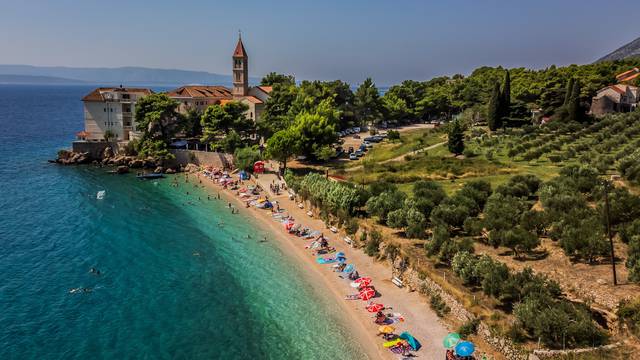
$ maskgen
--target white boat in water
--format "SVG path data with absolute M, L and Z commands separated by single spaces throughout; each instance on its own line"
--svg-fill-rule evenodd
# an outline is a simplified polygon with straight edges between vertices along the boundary
M 98 191 L 96 195 L 96 199 L 101 200 L 103 199 L 106 193 L 106 191 L 105 190 L 101 190 L 99 191 Z

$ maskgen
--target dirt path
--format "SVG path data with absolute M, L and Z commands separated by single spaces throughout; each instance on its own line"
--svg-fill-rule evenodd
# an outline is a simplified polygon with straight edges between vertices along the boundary
M 443 145 L 447 143 L 447 141 L 446 141 L 435 144 L 416 150 L 410 152 L 405 154 L 403 154 L 397 157 L 378 162 L 378 164 L 383 164 L 398 161 L 400 161 L 404 160 L 407 155 L 415 155 L 422 152 L 428 151 Z M 363 165 L 359 165 L 354 167 L 348 168 L 346 168 L 345 171 L 354 171 L 362 169 Z

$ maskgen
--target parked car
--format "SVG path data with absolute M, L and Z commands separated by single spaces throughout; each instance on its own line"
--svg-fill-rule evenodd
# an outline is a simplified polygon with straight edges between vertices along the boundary
M 373 147 L 373 143 L 368 142 L 364 142 L 363 145 L 367 148 L 371 148 Z
M 352 153 L 349 155 L 349 159 L 352 160 L 358 160 L 358 156 L 354 153 Z
M 361 138 L 360 135 L 356 134 L 354 134 L 353 137 L 355 139 L 360 139 Z
M 357 157 L 361 157 L 365 155 L 365 153 L 361 150 L 359 150 L 354 153 Z
M 353 128 L 356 133 L 357 133 L 361 132 L 361 128 L 359 127 L 355 127 Z
M 359 151 L 366 152 L 368 150 L 366 146 L 363 144 L 361 144 L 358 150 Z
M 352 146 L 351 145 L 348 149 L 348 153 L 350 154 L 354 152 L 354 147 Z
M 372 141 L 373 137 L 371 136 L 367 137 L 366 136 L 363 140 L 366 142 Z

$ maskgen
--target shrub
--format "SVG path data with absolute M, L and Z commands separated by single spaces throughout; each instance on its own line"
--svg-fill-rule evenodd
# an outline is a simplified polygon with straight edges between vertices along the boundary
M 243 170 L 248 170 L 253 169 L 253 164 L 261 158 L 259 150 L 248 147 L 240 148 L 235 149 L 234 157 L 234 161 L 238 169 Z
M 584 307 L 565 301 L 557 301 L 542 295 L 533 295 L 526 298 L 513 309 L 520 326 L 528 332 L 533 339 L 538 339 L 546 346 L 553 348 L 572 348 L 582 346 L 597 346 L 603 344 L 606 340 L 606 335 L 594 323 L 589 313 Z
M 637 298 L 632 300 L 631 299 L 621 300 L 618 306 L 618 309 L 616 313 L 618 320 L 620 324 L 626 326 L 631 332 L 637 336 L 640 336 L 640 299 Z
M 640 283 L 640 236 L 636 235 L 631 238 L 629 242 L 628 252 L 628 256 L 625 264 L 629 271 L 629 281 Z
M 345 231 L 348 235 L 352 236 L 356 234 L 359 228 L 359 224 L 356 218 L 349 218 L 345 223 L 345 228 L 344 226 Z
M 379 253 L 379 248 L 380 244 L 382 241 L 382 235 L 376 230 L 372 230 L 369 235 L 369 239 L 365 248 L 365 253 L 369 256 L 373 257 L 378 255 Z
M 438 254 L 442 246 L 445 242 L 449 240 L 450 236 L 449 232 L 447 228 L 443 226 L 437 226 L 433 229 L 433 233 L 431 239 L 425 243 L 425 249 L 428 255 L 432 256 Z
M 387 139 L 393 142 L 393 141 L 400 140 L 400 135 L 399 131 L 394 130 L 390 130 L 388 131 L 387 132 Z
M 466 339 L 470 336 L 473 335 L 477 334 L 478 328 L 480 324 L 480 320 L 476 318 L 471 320 L 464 323 L 458 330 L 458 332 L 461 338 Z
M 371 215 L 377 216 L 382 223 L 386 223 L 388 214 L 393 211 L 402 208 L 406 195 L 402 192 L 396 189 L 383 191 L 380 195 L 372 196 L 366 203 L 367 212 Z
M 443 317 L 447 315 L 451 310 L 449 306 L 443 301 L 441 296 L 440 295 L 436 293 L 437 294 L 432 294 L 430 298 L 430 306 L 432 310 L 434 310 L 438 317 Z
M 463 228 L 464 230 L 468 235 L 473 236 L 477 236 L 481 235 L 484 225 L 483 221 L 481 219 L 475 218 L 468 218 L 464 221 Z
M 601 224 L 598 218 L 594 216 L 589 217 L 576 215 L 574 216 L 575 224 L 567 223 L 560 233 L 560 244 L 566 255 L 578 259 L 585 260 L 591 263 L 599 256 L 607 255 L 609 247 Z

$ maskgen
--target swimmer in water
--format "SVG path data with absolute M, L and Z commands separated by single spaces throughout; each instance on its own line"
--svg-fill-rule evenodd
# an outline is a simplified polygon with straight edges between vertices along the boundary
M 90 273 L 97 275 L 100 275 L 101 274 L 99 270 L 95 268 L 92 267 L 90 270 Z

